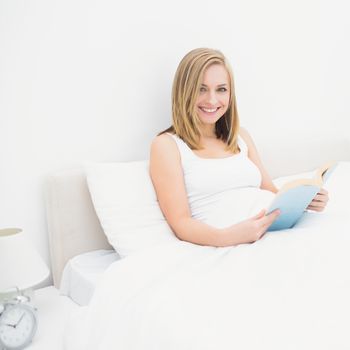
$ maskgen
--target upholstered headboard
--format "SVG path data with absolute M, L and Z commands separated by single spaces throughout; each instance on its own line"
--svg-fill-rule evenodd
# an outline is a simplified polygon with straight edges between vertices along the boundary
M 84 172 L 82 169 L 77 169 L 58 172 L 49 176 L 47 183 L 47 216 L 53 278 L 55 286 L 59 286 L 62 272 L 67 261 L 78 254 L 97 249 L 112 249 L 107 241 L 95 212 L 90 196 Z M 323 140 L 319 143 L 311 139 L 303 143 L 287 144 L 281 140 L 277 147 L 275 142 L 264 144 L 256 142 L 262 158 L 267 169 L 273 178 L 311 170 L 325 162 L 333 160 L 350 160 L 350 140 L 340 139 Z
M 63 269 L 67 261 L 78 254 L 98 249 L 112 249 L 107 240 L 104 234 L 94 209 L 88 189 L 85 175 L 82 169 L 77 169 L 73 170 L 68 170 L 56 173 L 48 177 L 47 184 L 46 198 L 47 216 L 50 249 L 52 273 L 55 287 L 59 286 Z
M 318 135 L 316 131 L 315 134 L 303 137 L 297 134 L 293 134 L 287 137 L 284 135 L 278 135 L 274 134 L 267 138 L 263 135 L 257 135 L 254 140 L 263 162 L 272 177 L 273 178 L 308 171 L 316 168 L 326 162 L 345 160 L 350 160 L 350 137 L 335 137 L 330 134 L 326 136 Z

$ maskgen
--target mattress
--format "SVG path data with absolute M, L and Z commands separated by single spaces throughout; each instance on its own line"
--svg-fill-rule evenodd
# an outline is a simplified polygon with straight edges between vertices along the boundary
M 70 297 L 76 304 L 83 306 L 88 304 L 94 292 L 96 284 L 97 284 L 100 277 L 109 266 L 120 258 L 118 254 L 113 250 L 107 250 L 103 249 L 93 251 L 78 255 L 68 261 L 64 269 L 60 286 L 60 294 Z

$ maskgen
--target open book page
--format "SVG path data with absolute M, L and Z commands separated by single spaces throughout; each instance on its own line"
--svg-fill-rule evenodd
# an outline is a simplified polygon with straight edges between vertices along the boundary
M 266 209 L 268 214 L 277 209 L 281 209 L 281 214 L 270 227 L 269 231 L 279 230 L 293 227 L 295 223 L 299 220 L 312 200 L 316 195 L 336 166 L 336 163 L 328 163 L 312 171 L 298 174 L 277 179 L 274 182 L 275 186 L 280 190 L 276 194 L 272 192 L 264 190 L 260 190 L 256 195 L 256 197 L 250 212 L 251 216 L 255 215 L 262 209 Z
M 290 228 L 294 226 L 297 221 L 299 220 L 314 197 L 315 197 L 336 167 L 338 163 L 327 163 L 316 170 L 315 174 L 312 178 L 296 180 L 289 182 L 282 187 L 276 195 L 269 207 L 267 213 L 269 213 L 277 209 L 281 209 L 281 214 L 269 228 L 268 230 L 272 231 Z
M 328 179 L 331 175 L 335 169 L 338 165 L 338 162 L 331 162 L 323 165 L 323 167 L 319 168 L 316 174 L 315 173 L 315 177 L 318 177 L 323 180 L 322 181 L 323 184 L 327 182 Z
M 277 194 L 267 190 L 261 190 L 256 193 L 253 204 L 250 210 L 250 216 L 254 216 L 260 212 L 260 210 L 264 209 L 268 210 L 271 204 L 275 198 Z M 301 173 L 280 177 L 273 180 L 274 185 L 280 190 L 285 184 L 292 182 L 295 180 L 306 179 L 311 179 L 316 175 L 317 169 L 315 170 Z
M 274 185 L 275 185 L 279 190 L 288 183 L 292 182 L 296 180 L 305 179 L 311 179 L 316 176 L 317 170 L 317 169 L 311 171 L 299 173 L 291 175 L 285 176 L 280 177 L 273 180 Z
M 281 186 L 279 188 L 279 192 L 284 192 L 301 185 L 309 185 L 313 186 L 322 187 L 323 185 L 334 170 L 337 164 L 336 162 L 328 162 L 313 171 L 297 175 L 287 181 Z

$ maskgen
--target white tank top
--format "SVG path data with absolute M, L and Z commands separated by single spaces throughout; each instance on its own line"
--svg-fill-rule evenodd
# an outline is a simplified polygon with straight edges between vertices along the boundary
M 251 214 L 251 210 L 255 201 L 257 192 L 261 191 L 260 188 L 262 178 L 260 171 L 256 165 L 248 158 L 248 147 L 242 138 L 238 136 L 238 144 L 240 153 L 224 158 L 204 158 L 197 156 L 185 142 L 177 136 L 171 133 L 167 133 L 175 140 L 181 157 L 185 185 L 192 216 L 195 218 L 217 227 L 224 227 L 247 218 Z

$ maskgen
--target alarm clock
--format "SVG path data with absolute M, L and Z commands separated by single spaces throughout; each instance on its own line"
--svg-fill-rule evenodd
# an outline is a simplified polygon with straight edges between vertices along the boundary
M 36 308 L 26 302 L 24 302 L 22 298 L 14 298 L 13 300 L 4 302 L 0 307 L 0 350 L 19 350 L 23 349 L 31 343 L 37 328 L 37 315 Z

